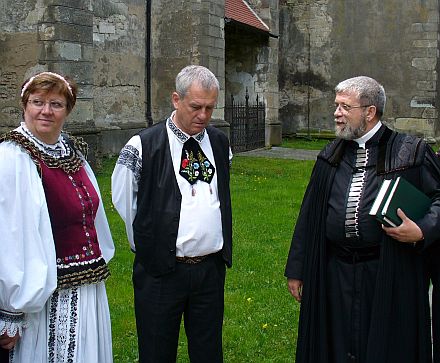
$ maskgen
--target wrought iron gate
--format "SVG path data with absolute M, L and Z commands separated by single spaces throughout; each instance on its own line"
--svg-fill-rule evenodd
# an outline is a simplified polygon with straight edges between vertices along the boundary
M 231 148 L 233 152 L 240 152 L 265 147 L 265 107 L 264 102 L 260 101 L 257 95 L 256 103 L 252 105 L 249 104 L 249 96 L 248 91 L 246 88 L 245 104 L 235 103 L 234 98 L 231 94 L 230 104 L 225 104 L 225 119 L 230 125 Z

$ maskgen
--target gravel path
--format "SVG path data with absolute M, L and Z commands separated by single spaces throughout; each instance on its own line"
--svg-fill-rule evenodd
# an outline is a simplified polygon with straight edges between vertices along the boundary
M 320 150 L 308 150 L 298 149 L 279 147 L 272 147 L 267 149 L 266 148 L 253 150 L 239 153 L 237 155 L 244 156 L 260 157 L 277 158 L 287 159 L 304 160 L 315 160 Z

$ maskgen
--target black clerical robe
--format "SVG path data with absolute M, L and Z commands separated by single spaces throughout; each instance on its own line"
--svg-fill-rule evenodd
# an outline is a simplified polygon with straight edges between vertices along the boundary
M 429 249 L 426 253 L 427 262 L 429 267 L 429 273 L 431 278 L 431 282 L 433 286 L 432 299 L 432 315 L 433 337 L 433 363 L 440 363 L 440 244 L 433 248 Z
M 355 238 L 345 238 L 343 223 L 351 180 L 355 148 L 352 142 L 337 139 L 323 150 L 318 157 L 302 205 L 293 238 L 284 276 L 304 281 L 298 332 L 296 363 L 341 363 L 345 362 L 416 363 L 432 362 L 428 295 L 429 279 L 422 252 L 434 245 L 440 237 L 440 167 L 432 149 L 418 138 L 396 133 L 383 126 L 366 145 L 370 154 L 366 169 L 364 189 L 359 206 L 359 236 Z M 388 237 L 381 231 L 380 224 L 367 214 L 383 178 L 393 178 L 400 174 L 434 199 L 428 215 L 418 222 L 426 238 L 415 247 L 411 244 L 400 243 Z M 337 250 L 341 247 L 375 248 L 378 253 L 371 258 L 354 263 L 340 258 L 333 252 L 335 245 Z

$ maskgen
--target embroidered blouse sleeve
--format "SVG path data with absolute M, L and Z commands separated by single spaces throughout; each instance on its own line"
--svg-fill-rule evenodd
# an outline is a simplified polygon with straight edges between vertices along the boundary
M 18 146 L 10 142 L 2 142 L 0 147 L 0 243 L 2 250 L 0 257 L 0 335 L 6 333 L 13 337 L 18 330 L 19 334 L 25 325 L 26 313 L 36 312 L 41 310 L 56 287 L 56 258 L 50 222 L 42 184 L 35 165 L 27 154 L 22 151 Z
M 93 185 L 99 197 L 99 202 L 98 209 L 95 220 L 95 226 L 98 238 L 99 245 L 103 256 L 107 264 L 113 256 L 115 249 L 111 233 L 105 211 L 101 194 L 98 183 L 94 174 L 89 164 L 86 161 L 85 165 L 85 169 L 87 173 L 89 178 Z
M 112 199 L 114 206 L 125 223 L 127 236 L 131 249 L 135 251 L 132 225 L 136 216 L 137 208 L 137 202 L 138 184 L 140 179 L 142 168 L 142 147 L 140 137 L 137 135 L 130 139 L 121 151 L 112 175 Z

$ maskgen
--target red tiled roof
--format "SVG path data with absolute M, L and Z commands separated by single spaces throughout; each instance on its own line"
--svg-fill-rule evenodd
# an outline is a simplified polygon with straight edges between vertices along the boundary
M 225 17 L 250 26 L 264 31 L 269 33 L 269 28 L 264 22 L 249 5 L 245 0 L 225 0 Z

